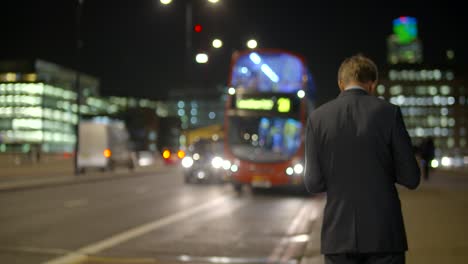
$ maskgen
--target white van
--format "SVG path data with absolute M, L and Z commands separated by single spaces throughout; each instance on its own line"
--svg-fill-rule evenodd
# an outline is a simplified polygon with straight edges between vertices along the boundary
M 123 166 L 133 170 L 135 166 L 135 154 L 129 149 L 129 134 L 123 121 L 96 122 L 94 121 L 81 121 L 79 127 L 79 134 L 80 138 L 78 152 L 78 168 L 81 173 L 88 169 L 112 170 L 118 166 Z

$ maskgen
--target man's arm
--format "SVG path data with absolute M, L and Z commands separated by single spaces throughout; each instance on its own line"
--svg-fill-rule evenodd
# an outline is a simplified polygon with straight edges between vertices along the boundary
M 395 172 L 396 182 L 410 189 L 415 189 L 419 185 L 420 181 L 420 169 L 416 160 L 415 155 L 413 151 L 411 140 L 406 129 L 402 116 L 400 107 L 397 106 L 395 114 L 395 118 L 392 130 L 391 145 Z
M 315 137 L 310 118 L 309 118 L 307 122 L 306 134 L 305 143 L 305 164 L 304 179 L 305 185 L 307 189 L 310 193 L 318 193 L 326 191 L 326 185 L 320 170 L 320 166 L 318 156 L 318 149 L 317 138 Z

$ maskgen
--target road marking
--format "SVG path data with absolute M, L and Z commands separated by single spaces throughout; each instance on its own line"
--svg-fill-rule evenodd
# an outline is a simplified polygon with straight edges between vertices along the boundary
M 75 251 L 60 257 L 45 262 L 42 264 L 63 264 L 74 263 L 86 260 L 87 255 L 95 254 L 107 249 L 148 233 L 176 222 L 190 217 L 200 212 L 222 204 L 228 200 L 232 195 L 225 195 L 195 207 L 156 220 L 133 228 L 105 239 L 80 248 Z
M 149 191 L 149 188 L 147 187 L 140 187 L 136 189 L 136 193 L 139 194 L 143 194 Z
M 54 248 L 44 248 L 34 247 L 20 246 L 18 247 L 0 247 L 0 251 L 20 252 L 27 253 L 36 253 L 43 254 L 60 255 L 69 253 L 69 250 Z
M 308 206 L 307 205 L 305 202 L 291 223 L 286 233 L 286 236 L 282 238 L 278 244 L 276 246 L 268 258 L 270 262 L 275 262 L 279 261 L 282 254 L 286 249 L 288 242 L 289 238 L 288 237 L 294 233 L 298 227 L 303 218 Z
M 88 200 L 86 199 L 77 199 L 75 200 L 71 200 L 64 202 L 64 207 L 69 208 L 85 206 L 88 204 Z

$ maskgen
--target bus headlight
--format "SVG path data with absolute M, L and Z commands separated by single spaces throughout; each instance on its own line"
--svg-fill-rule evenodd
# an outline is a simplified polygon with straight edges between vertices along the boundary
M 286 174 L 290 176 L 293 175 L 294 171 L 295 170 L 291 167 L 288 167 L 286 170 Z
M 297 174 L 301 174 L 304 170 L 304 168 L 302 164 L 296 164 L 294 167 L 294 172 Z
M 230 169 L 231 169 L 231 171 L 235 173 L 236 172 L 238 171 L 238 166 L 235 164 L 233 164 Z
M 231 167 L 231 162 L 228 160 L 224 160 L 222 166 L 224 170 L 229 170 Z
M 193 164 L 194 162 L 192 158 L 191 157 L 187 157 L 187 156 L 183 158 L 182 161 L 182 166 L 185 168 L 190 168 Z
M 223 165 L 223 159 L 220 157 L 215 157 L 213 158 L 211 163 L 213 167 L 217 169 L 222 167 Z

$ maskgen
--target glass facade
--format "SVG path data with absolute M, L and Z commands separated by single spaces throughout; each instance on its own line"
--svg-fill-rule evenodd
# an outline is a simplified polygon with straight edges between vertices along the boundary
M 468 149 L 467 145 L 468 135 L 466 134 L 468 105 L 466 84 L 454 75 L 454 71 L 447 69 L 424 69 L 420 68 L 404 69 L 391 69 L 385 73 L 386 77 L 377 88 L 377 94 L 381 97 L 396 105 L 400 106 L 404 117 L 406 126 L 414 144 L 418 145 L 424 137 L 433 137 L 436 148 L 436 157 L 440 160 L 445 157 L 451 160 L 450 165 L 464 165 L 464 157 L 468 156 Z
M 48 62 L 40 61 L 34 61 L 27 68 L 28 73 L 14 72 L 16 63 L 0 63 L 0 70 L 4 70 L 6 66 L 13 68 L 0 74 L 0 152 L 28 152 L 32 150 L 43 152 L 54 152 L 58 153 L 73 152 L 76 140 L 75 129 L 78 118 L 77 96 L 74 87 L 76 72 Z M 98 97 L 99 80 L 90 75 L 81 74 L 81 85 L 83 96 L 80 106 L 80 112 L 82 116 L 103 116 L 116 114 L 132 108 L 150 108 L 158 115 L 167 111 L 160 102 L 143 99 L 119 97 Z M 15 69 L 20 71 L 25 69 Z

